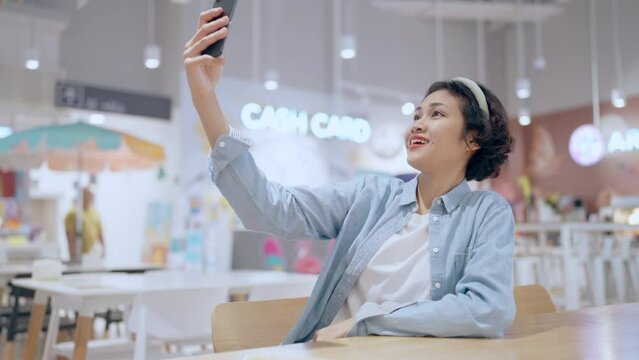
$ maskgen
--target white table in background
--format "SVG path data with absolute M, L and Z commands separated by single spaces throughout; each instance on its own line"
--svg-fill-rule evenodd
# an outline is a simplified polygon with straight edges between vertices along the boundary
M 63 273 L 85 273 L 108 272 L 140 272 L 163 269 L 164 267 L 159 265 L 155 265 L 136 263 L 137 264 L 125 265 L 117 265 L 113 266 L 109 265 L 86 266 L 71 264 L 63 264 Z M 0 264 L 0 283 L 2 288 L 17 275 L 31 274 L 33 267 L 31 263 L 7 263 L 3 264 Z
M 594 233 L 613 232 L 639 232 L 639 225 L 631 225 L 608 223 L 524 223 L 516 224 L 515 228 L 517 232 L 532 233 L 539 233 L 541 238 L 542 243 L 546 243 L 548 233 L 559 233 L 559 240 L 562 251 L 564 278 L 564 306 L 566 310 L 571 310 L 579 308 L 579 284 L 577 276 L 574 272 L 575 268 L 571 262 L 575 261 L 572 245 L 572 239 L 573 233 L 580 232 L 590 232 Z
M 102 264 L 93 266 L 89 265 L 71 264 L 63 264 L 63 273 L 90 273 L 113 272 L 131 272 L 135 273 L 163 269 L 163 266 L 138 263 L 126 265 L 106 265 Z M 31 275 L 33 268 L 32 263 L 6 263 L 0 265 L 0 300 L 8 283 L 18 275 Z M 13 359 L 13 342 L 6 340 L 3 358 L 5 360 Z
M 163 266 L 138 263 L 134 264 L 126 265 L 106 266 L 108 265 L 86 266 L 71 264 L 63 264 L 63 273 L 86 273 L 109 272 L 140 272 L 163 269 Z M 31 263 L 6 263 L 4 264 L 0 264 L 0 300 L 4 292 L 9 281 L 19 275 L 31 275 L 33 267 Z
M 265 271 L 234 271 L 223 274 L 196 272 L 153 272 L 146 274 L 83 274 L 65 275 L 60 281 L 39 281 L 31 279 L 14 279 L 11 283 L 20 287 L 35 290 L 34 306 L 30 320 L 24 359 L 29 360 L 35 359 L 38 335 L 44 315 L 47 299 L 51 297 L 53 306 L 60 303 L 71 304 L 79 313 L 76 329 L 75 345 L 73 359 L 85 359 L 94 314 L 102 308 L 125 304 L 131 304 L 137 294 L 154 290 L 172 290 L 179 291 L 187 289 L 226 286 L 232 291 L 246 291 L 257 285 L 301 283 L 315 282 L 318 276 L 312 275 Z M 51 358 L 57 330 L 56 315 L 52 314 L 45 344 L 43 359 Z

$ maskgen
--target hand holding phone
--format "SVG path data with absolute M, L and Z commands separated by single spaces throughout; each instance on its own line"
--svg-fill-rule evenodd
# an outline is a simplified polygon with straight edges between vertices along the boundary
M 193 36 L 185 45 L 185 50 L 183 54 L 185 58 L 184 62 L 190 89 L 193 97 L 204 98 L 210 97 L 213 93 L 220 79 L 224 62 L 224 56 L 221 56 L 222 46 L 214 46 L 212 54 L 220 54 L 216 57 L 208 54 L 202 54 L 205 50 L 223 41 L 228 36 L 228 26 L 230 22 L 230 18 L 224 14 L 224 8 L 216 6 L 199 14 L 197 26 L 197 30 Z
M 184 65 L 193 103 L 196 109 L 210 145 L 214 146 L 219 137 L 230 132 L 230 128 L 218 101 L 216 95 L 216 87 L 222 75 L 222 69 L 225 61 L 223 56 L 215 57 L 207 54 L 203 55 L 202 52 L 209 47 L 225 39 L 228 34 L 228 28 L 230 12 L 224 15 L 224 10 L 219 6 L 200 13 L 195 34 L 185 45 L 184 58 Z M 223 46 L 212 52 L 221 55 Z
M 215 0 L 212 8 L 222 8 L 223 12 L 219 16 L 215 17 L 212 21 L 219 19 L 225 16 L 229 17 L 229 24 L 227 24 L 227 32 L 229 29 L 230 22 L 232 18 L 237 0 Z M 202 51 L 202 55 L 206 54 L 214 57 L 218 57 L 222 55 L 226 38 L 226 37 L 212 44 Z

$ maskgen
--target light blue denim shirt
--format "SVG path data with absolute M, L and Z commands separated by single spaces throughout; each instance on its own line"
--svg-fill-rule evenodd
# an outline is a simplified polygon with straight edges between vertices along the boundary
M 312 238 L 337 240 L 333 252 L 326 261 L 308 302 L 297 323 L 283 343 L 303 342 L 312 339 L 314 332 L 331 324 L 364 268 L 383 243 L 402 229 L 417 210 L 416 195 L 417 178 L 407 183 L 401 180 L 370 176 L 357 180 L 319 188 L 287 187 L 268 181 L 256 165 L 248 150 L 253 142 L 232 128 L 229 134 L 220 137 L 209 153 L 209 168 L 213 181 L 229 202 L 247 229 L 271 234 L 284 239 Z M 449 192 L 433 201 L 429 223 L 429 244 L 432 289 L 431 300 L 407 303 L 365 303 L 357 315 L 349 336 L 380 335 L 458 337 L 501 337 L 512 323 L 515 313 L 512 278 L 512 259 L 514 239 L 514 220 L 510 206 L 503 198 L 492 192 L 472 192 L 464 180 Z

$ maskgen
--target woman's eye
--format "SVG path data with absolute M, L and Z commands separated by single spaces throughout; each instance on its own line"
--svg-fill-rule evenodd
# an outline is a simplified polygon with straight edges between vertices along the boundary
M 415 114 L 413 120 L 415 121 L 420 119 L 421 118 L 421 114 Z
M 444 115 L 442 113 L 438 111 L 434 111 L 432 114 L 432 117 L 439 117 Z

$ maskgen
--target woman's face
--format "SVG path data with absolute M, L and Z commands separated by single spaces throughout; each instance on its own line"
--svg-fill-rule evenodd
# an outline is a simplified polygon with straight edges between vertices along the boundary
M 439 90 L 428 95 L 416 109 L 412 122 L 405 133 L 405 144 L 407 148 L 407 160 L 409 164 L 420 172 L 429 173 L 435 173 L 445 171 L 459 171 L 459 166 L 465 167 L 471 155 L 469 148 L 464 140 L 465 121 L 462 112 L 462 102 L 446 90 Z M 472 149 L 471 138 L 468 137 L 469 144 Z

